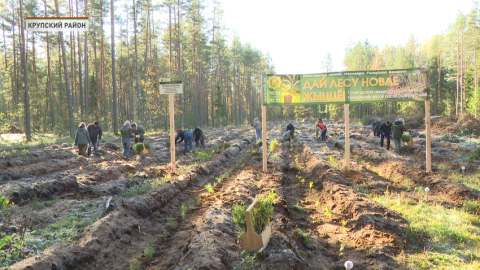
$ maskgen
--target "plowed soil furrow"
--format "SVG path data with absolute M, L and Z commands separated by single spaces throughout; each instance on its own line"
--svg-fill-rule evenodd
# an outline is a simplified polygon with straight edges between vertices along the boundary
M 296 123 L 296 137 L 290 144 L 282 140 L 286 123 L 268 123 L 268 143 L 270 147 L 276 138 L 279 143 L 278 149 L 268 148 L 268 172 L 263 171 L 261 143 L 257 145 L 252 128 L 229 128 L 208 131 L 208 145 L 203 153 L 183 155 L 183 144 L 177 145 L 177 174 L 170 174 L 170 154 L 164 143 L 169 137 L 159 133 L 146 138 L 153 148 L 148 155 L 135 157 L 128 161 L 109 150 L 88 158 L 78 157 L 70 145 L 40 147 L 25 154 L 18 154 L 0 160 L 1 175 L 5 180 L 0 186 L 0 194 L 17 204 L 12 213 L 2 213 L 0 223 L 17 224 L 17 227 L 0 226 L 3 232 L 27 228 L 28 240 L 53 245 L 40 252 L 32 250 L 32 244 L 25 245 L 25 259 L 4 269 L 146 269 L 150 270 L 225 269 L 306 269 L 343 270 L 346 259 L 354 261 L 356 269 L 406 269 L 397 259 L 402 252 L 408 250 L 407 223 L 400 214 L 376 202 L 379 196 L 393 196 L 415 203 L 426 199 L 450 208 L 459 207 L 462 200 L 479 200 L 480 192 L 440 177 L 438 166 L 456 168 L 468 160 L 464 154 L 472 153 L 472 147 L 437 141 L 433 142 L 434 173 L 425 173 L 425 148 L 423 139 L 416 140 L 414 146 L 405 148 L 401 155 L 396 154 L 392 140 L 390 151 L 379 147 L 379 138 L 366 136 L 372 130 L 367 126 L 353 126 L 350 138 L 351 170 L 345 171 L 344 127 L 339 123 L 326 123 L 336 135 L 323 142 L 316 140 L 313 122 Z M 266 249 L 252 253 L 242 252 L 238 236 L 240 229 L 231 218 L 234 204 L 251 204 L 255 197 L 265 195 L 275 190 L 274 211 L 271 221 L 272 234 Z M 425 187 L 431 188 L 428 198 L 415 190 Z M 477 161 L 469 161 L 467 169 L 480 166 Z M 230 148 L 218 150 L 223 143 L 230 143 Z
M 195 206 L 196 190 L 200 189 L 209 182 L 214 183 L 215 179 L 236 163 L 236 158 L 248 149 L 249 141 L 245 140 L 231 147 L 221 154 L 217 155 L 210 161 L 202 164 L 194 170 L 178 175 L 169 183 L 165 183 L 143 195 L 128 198 L 116 197 L 112 200 L 105 216 L 85 229 L 77 238 L 78 243 L 74 245 L 54 246 L 46 249 L 40 256 L 29 258 L 8 268 L 11 269 L 22 269 L 30 267 L 34 269 L 50 269 L 54 268 L 61 269 L 127 269 L 130 261 L 143 253 L 143 249 L 150 244 L 154 245 L 158 239 L 169 239 L 177 229 L 171 224 L 175 223 L 185 227 L 186 222 L 181 222 L 181 206 L 193 206 L 188 212 L 194 211 L 197 207 L 201 210 L 202 206 Z

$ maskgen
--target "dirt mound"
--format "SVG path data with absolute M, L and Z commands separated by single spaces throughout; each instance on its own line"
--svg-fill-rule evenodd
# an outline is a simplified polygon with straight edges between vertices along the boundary
M 465 130 L 465 135 L 468 135 L 472 133 L 476 136 L 480 136 L 480 120 L 475 119 L 474 115 L 467 114 L 463 114 L 458 117 L 452 116 L 443 116 L 441 117 L 437 116 L 433 116 L 431 123 L 432 129 L 440 130 L 440 134 L 461 132 Z

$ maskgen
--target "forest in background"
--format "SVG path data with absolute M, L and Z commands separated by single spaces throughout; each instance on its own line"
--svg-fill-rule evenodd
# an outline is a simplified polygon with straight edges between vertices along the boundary
M 0 70 L 0 132 L 5 132 L 15 125 L 30 138 L 32 132 L 50 132 L 73 136 L 79 122 L 84 121 L 88 123 L 99 120 L 104 130 L 116 133 L 126 119 L 136 121 L 150 131 L 169 128 L 168 95 L 159 95 L 159 78 L 182 77 L 184 84 L 184 95 L 175 95 L 175 126 L 181 128 L 207 127 L 212 128 L 230 125 L 245 125 L 261 115 L 261 74 L 276 72 L 270 55 L 248 43 L 242 44 L 241 39 L 224 24 L 220 2 L 207 0 L 174 0 L 170 1 L 128 0 L 74 0 L 6 0 L 0 8 L 2 34 L 0 38 L 0 64 L 6 68 Z M 432 114 L 452 115 L 468 113 L 477 116 L 479 104 L 476 52 L 479 20 L 479 4 L 475 3 L 469 14 L 459 13 L 456 20 L 442 33 L 426 38 L 421 43 L 412 35 L 405 44 L 377 46 L 367 41 L 347 44 L 344 61 L 345 70 L 370 70 L 421 67 L 428 68 L 432 97 Z M 89 17 L 89 32 L 26 32 L 23 18 L 28 17 Z M 313 105 L 309 106 L 273 106 L 268 109 L 268 120 L 292 119 L 296 117 L 324 117 L 332 119 L 343 117 L 343 105 Z M 353 104 L 350 109 L 351 117 L 363 119 L 373 115 L 387 115 L 401 113 L 423 113 L 425 104 L 420 102 Z M 332 58 L 328 53 L 319 69 L 311 72 L 332 71 Z

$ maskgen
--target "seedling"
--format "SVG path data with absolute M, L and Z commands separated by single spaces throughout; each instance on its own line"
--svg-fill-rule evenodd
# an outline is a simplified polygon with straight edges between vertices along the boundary
M 332 214 L 329 208 L 328 207 L 327 205 L 325 211 L 325 215 L 327 218 L 331 218 L 332 216 Z
M 175 218 L 169 218 L 171 217 L 167 218 L 167 222 L 168 224 L 172 229 L 176 229 L 177 228 L 177 224 L 175 220 L 173 219 Z
M 182 220 L 185 220 L 186 218 L 186 214 L 187 208 L 186 206 L 182 204 L 181 207 L 181 216 Z
M 339 250 L 340 254 L 339 252 L 339 256 L 340 258 L 343 254 L 343 251 L 346 246 L 346 244 L 342 243 Z
M 144 253 L 146 257 L 151 258 L 152 258 L 154 253 L 155 253 L 155 251 L 152 245 L 148 246 L 144 248 Z
M 278 151 L 279 147 L 279 143 L 277 139 L 275 138 L 272 142 L 269 147 L 269 151 L 273 153 Z
M 301 229 L 297 229 L 294 231 L 294 235 L 295 234 L 301 237 L 301 240 L 302 244 L 307 245 L 309 243 L 310 239 L 309 235 L 308 233 L 304 233 Z
M 409 190 L 410 192 L 411 186 L 411 179 L 410 178 L 406 178 L 405 180 L 408 192 Z
M 257 197 L 258 201 L 251 211 L 252 222 L 255 232 L 259 234 L 263 231 L 264 227 L 268 225 L 273 214 L 274 207 L 273 206 L 273 202 L 277 195 L 273 190 L 267 196 Z M 244 235 L 246 228 L 246 224 L 245 213 L 247 208 L 242 201 L 240 204 L 235 204 L 232 213 L 232 218 L 237 225 L 242 230 L 238 237 L 240 237 Z
M 130 270 L 136 270 L 140 269 L 141 262 L 136 258 L 131 261 L 130 262 Z
M 212 185 L 209 183 L 205 185 L 205 187 L 209 193 L 214 193 L 214 189 Z
M 306 212 L 306 210 L 302 207 L 298 205 L 291 205 L 290 207 L 300 212 Z

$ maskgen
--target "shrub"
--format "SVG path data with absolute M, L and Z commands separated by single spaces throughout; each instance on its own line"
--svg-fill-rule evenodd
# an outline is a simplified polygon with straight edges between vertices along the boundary
M 222 143 L 218 145 L 218 149 L 222 152 L 229 148 L 230 146 L 231 148 L 231 144 L 227 142 L 223 142 L 225 143 Z
M 247 208 L 245 207 L 243 202 L 240 204 L 234 204 L 232 214 L 232 218 L 233 220 L 242 231 L 244 231 L 246 230 L 246 226 L 245 213 Z
M 257 197 L 257 202 L 251 211 L 251 216 L 252 222 L 255 232 L 259 234 L 262 233 L 263 229 L 269 224 L 270 220 L 273 215 L 273 201 L 277 195 L 273 190 L 268 195 L 261 197 Z M 234 209 L 232 213 L 232 217 L 235 222 L 242 230 L 242 231 L 246 230 L 246 225 L 245 214 L 247 207 L 243 205 L 234 205 Z
M 210 160 L 213 156 L 215 152 L 215 150 L 213 150 L 210 152 L 211 153 L 202 151 L 198 148 L 191 152 L 193 152 L 193 157 L 201 162 L 205 162 Z
M 137 153 L 139 153 L 144 150 L 144 146 L 147 150 L 150 150 L 150 145 L 147 143 L 139 143 L 141 142 L 134 144 L 132 148 L 133 148 L 133 150 Z
M 409 142 L 411 138 L 411 136 L 409 135 L 404 134 L 403 136 L 402 134 L 402 141 L 405 142 Z
M 269 147 L 270 152 L 276 152 L 279 148 L 279 143 L 277 139 L 275 138 L 272 142 Z

